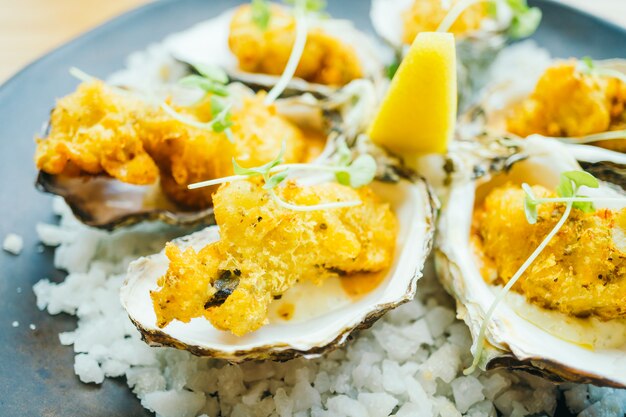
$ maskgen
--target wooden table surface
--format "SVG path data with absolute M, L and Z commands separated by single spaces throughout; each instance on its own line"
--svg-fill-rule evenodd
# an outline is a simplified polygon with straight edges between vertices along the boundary
M 2 54 L 0 61 L 0 83 L 24 66 L 41 55 L 64 43 L 83 32 L 115 16 L 153 0 L 19 0 L 0 0 L 0 50 Z M 606 18 L 626 27 L 626 0 L 561 0 Z

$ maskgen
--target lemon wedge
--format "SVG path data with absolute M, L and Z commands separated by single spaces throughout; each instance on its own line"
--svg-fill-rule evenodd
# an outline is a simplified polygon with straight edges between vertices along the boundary
M 400 154 L 446 153 L 448 142 L 454 133 L 457 105 L 456 56 L 454 35 L 447 33 L 423 32 L 417 36 L 391 82 L 389 89 L 373 122 L 370 127 L 369 136 L 374 142 Z

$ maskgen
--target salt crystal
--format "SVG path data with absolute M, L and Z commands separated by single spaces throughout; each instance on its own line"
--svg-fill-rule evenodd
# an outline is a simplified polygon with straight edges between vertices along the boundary
M 431 403 L 426 393 L 423 388 L 417 380 L 410 376 L 406 376 L 404 379 L 404 383 L 411 402 L 421 405 L 424 409 L 429 410 L 431 407 Z
M 402 380 L 402 374 L 399 366 L 397 363 L 390 360 L 384 360 L 382 364 L 383 384 L 385 390 L 393 394 L 400 394 L 405 392 L 405 387 Z
M 439 396 L 434 398 L 435 407 L 440 417 L 462 417 L 462 415 L 459 411 L 450 400 L 444 397 Z
M 301 379 L 294 387 L 291 393 L 291 397 L 294 402 L 293 410 L 296 412 L 304 411 L 309 409 L 314 406 L 318 406 L 322 404 L 320 393 L 314 388 L 310 384 L 306 379 Z
M 621 398 L 619 394 L 615 393 L 610 393 L 604 396 L 601 400 L 595 403 L 581 412 L 577 417 L 607 417 L 622 416 L 626 415 L 626 403 L 625 399 Z
M 427 359 L 421 372 L 428 378 L 432 377 L 437 378 L 437 377 L 447 383 L 451 382 L 457 374 L 460 368 L 461 364 L 460 352 L 457 346 L 447 343 L 436 351 Z
M 17 321 L 13 321 L 12 323 L 12 327 L 17 328 L 19 326 L 19 322 Z
M 283 388 L 279 388 L 276 392 L 274 399 L 276 411 L 280 417 L 291 417 L 293 413 L 293 406 L 294 408 L 293 400 L 288 396 L 286 392 Z
M 4 239 L 2 248 L 6 251 L 14 255 L 19 255 L 22 250 L 24 245 L 23 238 L 19 235 L 13 233 L 9 233 Z
M 428 327 L 433 338 L 436 338 L 442 335 L 448 326 L 449 326 L 454 322 L 455 318 L 455 314 L 452 310 L 439 306 L 432 309 L 426 313 L 425 319 L 428 325 Z
M 452 391 L 457 408 L 461 413 L 465 413 L 474 404 L 485 399 L 483 392 L 483 387 L 479 380 L 472 376 L 466 376 L 455 379 L 451 383 Z
M 36 330 L 36 326 L 35 325 L 31 323 L 29 326 L 30 330 L 34 330 L 32 331 Z
M 82 382 L 89 383 L 96 383 L 98 384 L 103 382 L 105 376 L 103 371 L 100 367 L 97 361 L 90 356 L 86 354 L 79 354 L 75 356 L 74 367 L 74 371 L 79 377 Z
M 394 397 L 386 393 L 360 393 L 358 396 L 358 402 L 362 404 L 367 410 L 369 417 L 385 417 L 389 416 L 399 401 Z
M 511 385 L 511 381 L 503 376 L 498 372 L 492 372 L 494 371 L 481 375 L 479 378 L 484 387 L 483 391 L 486 397 L 492 401 L 505 389 Z
M 432 417 L 433 415 L 432 411 L 425 409 L 421 405 L 410 402 L 404 403 L 395 415 L 397 417 Z
M 471 406 L 466 415 L 468 417 L 497 417 L 497 412 L 492 402 L 488 400 L 484 400 Z
M 368 417 L 368 412 L 364 405 L 353 399 L 345 395 L 338 395 L 327 400 L 326 405 L 328 411 L 337 416 L 356 417 Z
M 577 414 L 581 411 L 586 408 L 590 405 L 588 398 L 588 392 L 587 385 L 579 384 L 581 385 L 575 385 L 570 389 L 564 392 L 565 401 L 569 409 L 572 413 Z
M 150 392 L 166 390 L 166 382 L 164 377 L 158 368 L 146 367 L 132 367 L 127 370 L 126 375 L 127 383 L 137 395 L 142 396 Z
M 161 417 L 195 417 L 205 404 L 205 394 L 187 391 L 178 391 L 170 390 L 168 391 L 157 391 L 146 394 L 142 400 L 142 405 L 155 413 Z
M 50 224 L 42 223 L 38 223 L 36 226 L 36 231 L 39 239 L 44 245 L 49 246 L 56 246 L 60 245 L 63 241 L 68 240 L 68 232 L 64 229 L 58 226 Z
M 324 393 L 330 390 L 331 384 L 330 378 L 327 372 L 321 371 L 316 375 L 314 383 L 315 388 L 321 393 Z

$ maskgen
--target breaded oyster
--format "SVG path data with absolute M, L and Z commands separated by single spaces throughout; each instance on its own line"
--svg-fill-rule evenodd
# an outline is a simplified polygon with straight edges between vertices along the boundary
M 363 187 L 357 190 L 335 183 L 326 183 L 305 187 L 290 182 L 279 191 L 280 198 L 293 204 L 310 205 L 331 202 L 360 200 L 363 204 L 353 207 L 311 211 L 295 211 L 279 206 L 264 188 L 262 180 L 250 180 L 223 185 L 214 196 L 216 222 L 220 228 L 220 240 L 206 246 L 197 252 L 191 247 L 182 252 L 175 244 L 168 244 L 166 254 L 170 261 L 168 272 L 158 281 L 161 288 L 152 294 L 159 327 L 164 327 L 174 319 L 185 322 L 195 317 L 205 317 L 218 329 L 230 331 L 240 336 L 258 329 L 266 323 L 269 303 L 299 282 L 308 281 L 319 284 L 329 277 L 357 272 L 373 272 L 385 270 L 392 262 L 396 236 L 396 220 L 388 204 L 382 203 L 369 187 Z

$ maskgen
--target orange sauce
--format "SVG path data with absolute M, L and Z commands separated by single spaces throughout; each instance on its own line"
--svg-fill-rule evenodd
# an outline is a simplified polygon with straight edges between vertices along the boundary
M 284 320 L 287 321 L 292 319 L 295 312 L 295 308 L 294 304 L 287 302 L 283 302 L 278 308 L 277 312 L 280 317 Z
M 382 271 L 366 273 L 367 272 L 345 275 L 340 278 L 342 287 L 346 294 L 354 298 L 358 298 L 376 289 L 386 276 L 388 272 L 388 268 Z
M 315 160 L 322 152 L 325 146 L 328 137 L 325 133 L 313 128 L 300 128 L 305 138 L 307 143 L 307 147 L 305 159 L 305 162 L 311 162 Z

